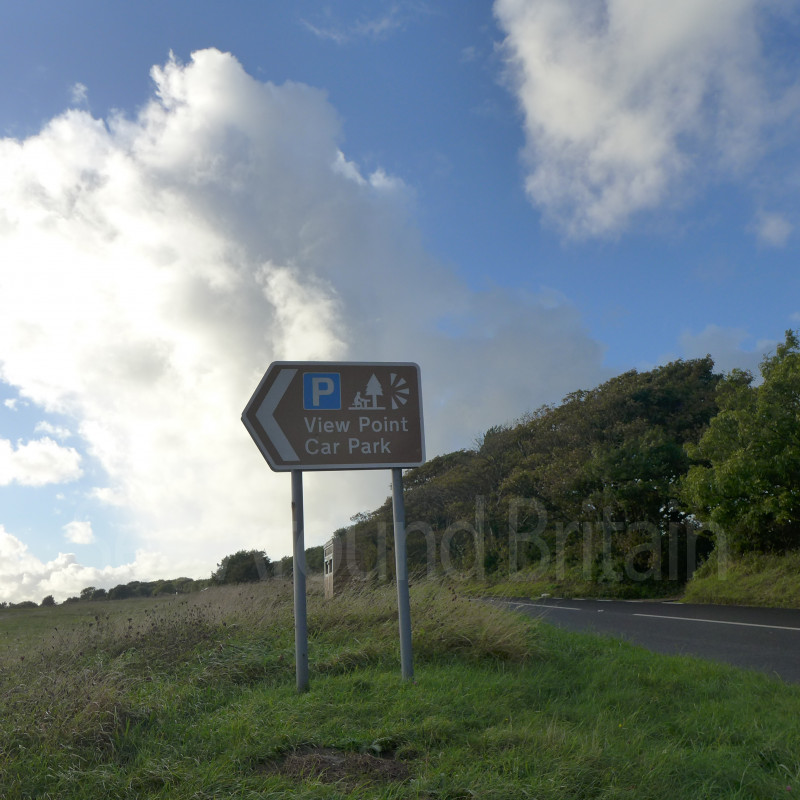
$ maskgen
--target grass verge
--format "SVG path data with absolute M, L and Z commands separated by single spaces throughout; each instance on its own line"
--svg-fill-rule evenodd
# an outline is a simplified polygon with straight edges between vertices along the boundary
M 776 555 L 753 553 L 745 554 L 721 563 L 716 552 L 701 566 L 687 585 L 684 598 L 686 602 L 726 604 L 794 608 L 800 608 L 800 551 L 794 551 L 786 554 Z
M 326 604 L 316 592 L 309 597 L 311 692 L 299 696 L 294 689 L 292 609 L 290 587 L 265 583 L 238 589 L 218 589 L 151 605 L 143 603 L 61 625 L 36 639 L 0 649 L 0 796 L 7 798 L 327 798 L 693 798 L 792 797 L 800 787 L 800 690 L 757 674 L 695 660 L 658 656 L 615 641 L 567 633 L 427 584 L 412 588 L 416 682 L 401 683 L 395 600 L 390 588 L 342 596 Z
M 573 566 L 561 570 L 558 574 L 553 570 L 536 570 L 531 572 L 521 571 L 510 577 L 502 578 L 493 578 L 487 581 L 465 582 L 463 589 L 469 594 L 479 596 L 516 597 L 538 597 L 544 595 L 567 598 L 572 597 L 587 597 L 617 599 L 641 599 L 675 597 L 683 593 L 683 584 L 675 581 L 660 580 L 632 581 L 613 579 L 602 581 L 592 581 L 584 577 L 584 570 L 579 566 Z

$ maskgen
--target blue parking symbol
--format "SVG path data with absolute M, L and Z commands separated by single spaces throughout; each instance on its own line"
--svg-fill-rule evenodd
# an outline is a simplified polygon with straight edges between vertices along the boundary
M 303 396 L 304 410 L 341 410 L 341 389 L 339 373 L 304 373 L 303 378 Z

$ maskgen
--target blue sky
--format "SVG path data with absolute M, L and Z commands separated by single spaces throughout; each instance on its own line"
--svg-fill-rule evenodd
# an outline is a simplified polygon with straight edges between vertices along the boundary
M 273 558 L 289 553 L 287 476 L 270 474 L 238 418 L 270 360 L 416 360 L 422 367 L 428 455 L 468 446 L 488 427 L 626 370 L 711 354 L 720 370 L 751 368 L 800 320 L 797 261 L 800 182 L 800 4 L 791 0 L 681 0 L 658 6 L 633 0 L 372 1 L 368 2 L 218 3 L 21 2 L 4 9 L 0 40 L 0 600 L 63 598 L 87 585 L 110 586 L 136 578 L 208 574 L 223 556 L 242 547 L 264 547 Z M 354 513 L 377 506 L 388 493 L 388 474 L 342 473 L 306 476 L 308 543 L 317 545 Z

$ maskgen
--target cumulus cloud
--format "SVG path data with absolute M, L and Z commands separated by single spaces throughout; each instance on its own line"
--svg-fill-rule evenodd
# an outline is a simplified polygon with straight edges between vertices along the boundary
M 53 483 L 62 483 L 77 480 L 82 474 L 80 454 L 73 447 L 63 447 L 48 436 L 25 444 L 19 443 L 15 446 L 11 441 L 0 439 L 0 486 L 7 486 L 14 483 L 26 486 L 42 486 Z
M 81 565 L 73 553 L 59 553 L 50 561 L 43 561 L 35 556 L 23 541 L 10 533 L 0 523 L 0 602 L 19 602 L 25 600 L 39 601 L 50 594 L 59 602 L 78 594 L 82 588 L 89 586 L 108 588 L 135 580 L 146 580 L 165 575 L 176 575 L 169 570 L 168 558 L 154 553 L 137 552 L 135 561 L 127 564 L 98 568 Z
M 526 136 L 527 191 L 532 201 L 571 236 L 610 235 L 624 228 L 636 213 L 655 208 L 675 198 L 690 174 L 696 183 L 707 162 L 726 173 L 739 170 L 757 155 L 763 131 L 772 114 L 762 80 L 764 63 L 759 33 L 765 7 L 778 5 L 752 0 L 675 0 L 667 4 L 625 0 L 495 0 L 494 12 L 506 36 L 504 43 L 510 78 L 524 115 Z
M 66 538 L 70 543 L 86 545 L 94 542 L 94 535 L 92 529 L 91 523 L 87 521 L 72 521 L 63 526 L 64 533 Z
M 365 178 L 341 150 L 340 119 L 321 91 L 297 83 L 275 85 L 254 80 L 231 55 L 205 49 L 184 65 L 173 59 L 153 69 L 154 97 L 135 118 L 94 119 L 87 111 L 71 110 L 49 122 L 39 134 L 23 140 L 0 139 L 0 377 L 28 401 L 72 420 L 73 440 L 106 471 L 91 493 L 128 515 L 124 539 L 137 542 L 151 570 L 161 564 L 168 574 L 206 575 L 226 551 L 258 545 L 275 557 L 291 551 L 289 478 L 271 474 L 240 422 L 239 414 L 272 360 L 420 361 L 422 369 L 428 455 L 467 445 L 486 428 L 604 377 L 601 348 L 589 338 L 574 307 L 548 292 L 528 296 L 497 290 L 475 293 L 424 251 L 413 217 L 413 195 L 401 179 L 379 170 Z M 385 473 L 307 475 L 306 528 L 309 545 L 319 543 L 354 512 L 377 506 L 389 492 Z M 94 532 L 100 546 L 112 534 Z

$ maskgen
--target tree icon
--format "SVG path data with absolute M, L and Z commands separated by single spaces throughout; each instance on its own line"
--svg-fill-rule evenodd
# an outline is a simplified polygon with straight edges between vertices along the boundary
M 366 395 L 372 398 L 372 402 L 371 407 L 375 409 L 379 408 L 377 398 L 383 395 L 382 387 L 374 373 L 368 381 L 365 392 Z

